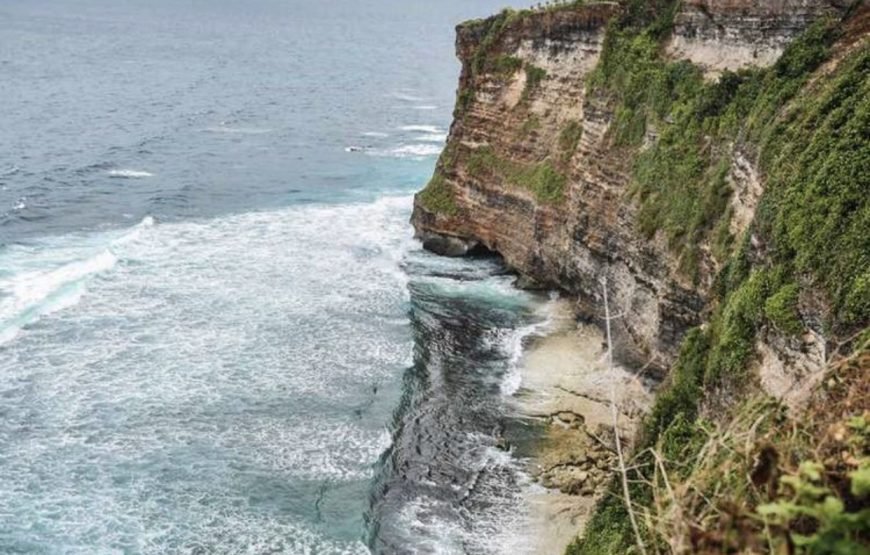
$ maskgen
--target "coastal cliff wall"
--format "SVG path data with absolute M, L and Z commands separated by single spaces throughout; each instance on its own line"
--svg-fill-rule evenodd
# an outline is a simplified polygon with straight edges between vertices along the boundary
M 621 97 L 627 87 L 624 76 L 608 76 L 600 63 L 609 24 L 625 15 L 625 8 L 614 1 L 547 10 L 503 13 L 488 19 L 466 23 L 457 27 L 457 51 L 462 67 L 455 118 L 447 144 L 431 183 L 416 199 L 412 222 L 427 248 L 446 254 L 460 254 L 481 246 L 498 253 L 523 276 L 522 283 L 561 288 L 576 297 L 578 316 L 594 320 L 601 316 L 603 277 L 620 320 L 614 321 L 619 357 L 663 375 L 676 358 L 684 332 L 702 323 L 713 285 L 729 254 L 722 243 L 736 243 L 748 229 L 764 189 L 755 146 L 741 137 L 714 145 L 717 151 L 697 163 L 728 165 L 724 185 L 703 210 L 722 213 L 702 215 L 709 221 L 685 221 L 679 234 L 693 235 L 691 249 L 666 226 L 648 224 L 656 207 L 644 206 L 642 197 L 652 194 L 637 187 L 637 159 L 676 124 L 666 108 L 628 107 Z M 844 2 L 820 0 L 781 0 L 765 2 L 695 0 L 680 3 L 667 36 L 653 45 L 692 81 L 747 67 L 766 67 L 776 62 L 786 45 L 816 20 L 843 16 L 849 5 Z M 677 98 L 682 92 L 650 75 L 649 88 L 671 88 L 657 93 Z M 633 56 L 654 56 L 654 52 L 629 52 Z M 626 67 L 637 60 L 614 60 Z M 819 321 L 825 315 L 809 315 Z
M 518 273 L 521 286 L 562 289 L 573 297 L 578 318 L 601 324 L 604 283 L 609 292 L 618 358 L 667 380 L 639 438 L 648 447 L 664 440 L 666 453 L 680 458 L 699 430 L 690 425 L 700 419 L 738 422 L 744 401 L 760 393 L 789 407 L 796 419 L 805 416 L 824 379 L 847 361 L 860 360 L 857 387 L 865 387 L 870 315 L 870 180 L 870 45 L 870 10 L 864 1 L 809 0 L 628 2 L 576 3 L 537 10 L 509 11 L 457 27 L 457 51 L 462 67 L 453 127 L 431 182 L 416 196 L 412 221 L 426 249 L 453 256 L 494 250 Z M 603 544 L 583 543 L 576 553 L 618 552 L 630 545 L 624 510 L 604 504 L 591 525 Z M 619 535 L 608 528 L 621 518 Z
M 614 3 L 586 5 L 582 9 L 535 13 L 513 18 L 508 14 L 458 27 L 457 52 L 463 65 L 458 104 L 448 143 L 431 184 L 416 200 L 413 221 L 426 246 L 438 250 L 445 236 L 479 243 L 503 256 L 507 263 L 533 283 L 561 288 L 577 296 L 579 313 L 593 319 L 601 310 L 601 276 L 606 276 L 618 311 L 626 315 L 620 322 L 618 334 L 623 354 L 663 369 L 674 356 L 683 330 L 698 324 L 703 302 L 702 293 L 675 273 L 675 264 L 662 243 L 643 240 L 634 230 L 635 208 L 624 200 L 629 182 L 629 168 L 619 148 L 613 148 L 609 131 L 614 115 L 605 97 L 587 94 L 589 77 L 599 62 L 608 23 L 621 9 Z

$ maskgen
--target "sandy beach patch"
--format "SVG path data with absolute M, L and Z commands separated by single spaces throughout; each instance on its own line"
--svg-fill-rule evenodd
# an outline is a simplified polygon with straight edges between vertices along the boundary
M 513 401 L 515 411 L 523 417 L 537 420 L 545 425 L 545 431 L 534 456 L 530 459 L 528 470 L 537 483 L 526 493 L 529 515 L 530 535 L 536 539 L 532 553 L 543 555 L 559 554 L 583 528 L 617 464 L 613 444 L 611 398 L 615 398 L 619 413 L 620 438 L 630 442 L 639 419 L 651 406 L 652 394 L 639 378 L 618 364 L 608 369 L 606 341 L 598 327 L 574 322 L 569 302 L 563 302 L 556 310 L 551 333 L 531 344 L 524 356 L 521 367 L 522 384 Z

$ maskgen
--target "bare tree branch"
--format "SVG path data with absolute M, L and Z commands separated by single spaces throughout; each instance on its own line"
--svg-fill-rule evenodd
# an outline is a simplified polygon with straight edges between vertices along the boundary
M 605 310 L 606 336 L 608 349 L 607 353 L 608 367 L 611 376 L 610 385 L 610 403 L 616 449 L 621 477 L 624 499 L 636 542 L 641 555 L 646 555 L 647 551 L 637 523 L 635 513 L 633 509 L 626 468 L 619 431 L 619 410 L 617 406 L 616 391 L 616 377 L 613 365 L 613 349 L 611 331 L 611 319 L 609 309 L 607 280 L 605 276 L 602 281 Z

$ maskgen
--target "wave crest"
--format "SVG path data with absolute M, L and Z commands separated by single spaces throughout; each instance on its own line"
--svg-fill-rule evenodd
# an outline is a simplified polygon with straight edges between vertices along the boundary
M 153 177 L 154 174 L 147 171 L 142 170 L 124 169 L 115 169 L 107 172 L 107 176 L 115 178 L 122 178 L 131 179 Z
M 3 265 L 13 268 L 10 274 L 0 281 L 0 345 L 16 337 L 22 328 L 44 316 L 75 305 L 79 302 L 86 291 L 87 282 L 94 276 L 108 271 L 115 267 L 118 261 L 114 248 L 138 239 L 142 231 L 155 225 L 152 216 L 146 216 L 142 221 L 111 241 L 100 246 L 80 247 L 59 247 L 64 260 L 59 260 L 52 247 L 34 252 L 32 248 L 13 252 L 8 263 Z M 48 269 L 39 268 L 40 263 Z

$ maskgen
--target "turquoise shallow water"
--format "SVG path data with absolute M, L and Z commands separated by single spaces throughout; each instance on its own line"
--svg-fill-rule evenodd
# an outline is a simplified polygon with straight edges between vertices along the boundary
M 523 337 L 535 330 L 539 300 L 513 290 L 498 261 L 446 261 L 421 252 L 408 223 L 412 192 L 426 182 L 447 132 L 458 68 L 453 56 L 453 24 L 492 12 L 499 2 L 302 1 L 204 2 L 82 0 L 75 3 L 33 0 L 0 5 L 0 94 L 5 122 L 0 128 L 0 553 L 507 553 L 510 524 L 521 479 L 514 460 L 492 449 L 505 418 L 502 403 Z

